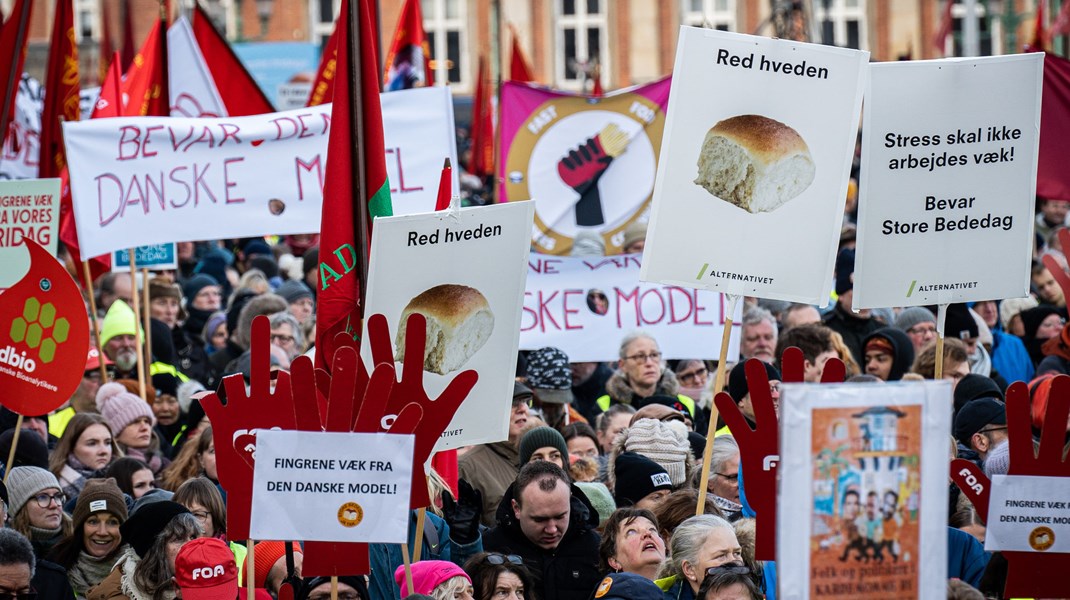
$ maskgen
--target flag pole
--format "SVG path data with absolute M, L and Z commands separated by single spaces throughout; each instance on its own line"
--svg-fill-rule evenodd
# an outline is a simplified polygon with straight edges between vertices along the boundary
M 12 470 L 12 464 L 16 453 L 16 449 L 24 418 L 24 415 L 18 414 L 12 438 L 11 445 L 5 464 L 5 472 L 3 477 L 3 481 L 5 484 Z
M 136 277 L 137 270 L 135 252 L 134 247 L 127 250 L 129 256 L 130 272 L 132 309 L 135 316 L 135 334 L 138 356 L 137 367 L 136 365 L 137 372 L 139 395 L 142 401 L 146 401 L 146 394 L 144 344 L 143 336 L 147 334 L 137 321 L 137 316 L 140 315 L 140 305 Z
M 347 16 L 350 32 L 348 48 L 343 51 L 349 52 L 349 79 L 351 100 L 350 104 L 352 129 L 350 133 L 356 148 L 356 153 L 350 153 L 356 163 L 351 165 L 351 172 L 355 177 L 355 197 L 360 199 L 357 203 L 357 220 L 354 235 L 358 265 L 359 308 L 362 319 L 364 314 L 369 263 L 369 245 L 368 232 L 370 225 L 370 219 L 368 205 L 368 191 L 365 158 L 363 102 L 362 58 L 360 17 L 362 13 L 361 7 L 366 7 L 371 0 L 351 0 L 346 3 L 348 12 Z
M 101 342 L 99 318 L 97 314 L 97 308 L 93 284 L 92 282 L 90 268 L 88 261 L 83 260 L 81 263 L 90 305 L 90 309 L 93 331 L 98 353 L 98 364 L 101 376 L 101 385 L 107 383 L 107 370 L 105 364 L 103 346 Z
M 9 117 L 17 88 L 16 80 L 21 77 L 21 73 L 17 73 L 23 55 L 27 28 L 32 5 L 25 7 L 18 3 L 14 6 L 21 8 L 16 36 L 15 46 L 7 82 L 5 82 L 5 93 L 3 101 L 3 110 L 0 114 L 0 127 L 1 137 L 5 137 L 10 123 Z

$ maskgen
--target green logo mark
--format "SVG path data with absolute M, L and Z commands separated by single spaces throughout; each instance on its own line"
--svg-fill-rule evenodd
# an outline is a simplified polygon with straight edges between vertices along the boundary
M 704 263 L 696 278 L 696 280 L 701 280 L 703 276 L 707 270 L 709 266 L 709 264 L 708 263 Z
M 912 280 L 907 293 L 905 297 L 910 298 L 915 288 L 917 282 L 916 280 Z
M 66 318 L 55 319 L 56 310 L 53 304 L 49 303 L 42 305 L 38 299 L 30 297 L 26 300 L 22 315 L 11 322 L 10 336 L 14 342 L 25 342 L 30 349 L 37 349 L 41 362 L 47 364 L 54 359 L 57 346 L 67 341 L 70 328 L 70 324 Z

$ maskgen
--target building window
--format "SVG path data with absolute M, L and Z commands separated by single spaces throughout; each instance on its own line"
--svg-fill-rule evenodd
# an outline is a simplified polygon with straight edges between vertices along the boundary
M 832 45 L 857 49 L 868 49 L 868 42 L 866 32 L 865 0 L 814 0 L 814 18 L 817 30 L 821 32 L 821 39 L 823 43 L 830 43 L 830 38 Z
M 684 25 L 714 29 L 725 31 L 737 31 L 736 18 L 736 0 L 684 0 L 682 15 Z
M 975 4 L 977 12 L 973 18 L 977 21 L 979 40 L 979 56 L 989 56 L 1002 53 L 1000 47 L 1000 37 L 998 33 L 999 20 L 991 18 L 987 9 L 987 3 L 979 1 Z M 952 33 L 945 42 L 946 56 L 964 56 L 964 27 L 967 16 L 967 9 L 964 3 L 956 2 L 952 7 Z
M 596 65 L 601 70 L 604 84 L 609 70 L 609 56 L 607 40 L 606 0 L 557 0 L 556 5 L 555 31 L 558 42 L 555 46 L 555 79 L 562 88 L 582 89 L 594 73 Z
M 461 0 L 421 0 L 425 32 L 428 37 L 428 43 L 431 49 L 431 65 L 434 70 L 436 83 L 446 82 L 464 89 L 468 80 L 467 73 L 468 68 L 466 52 L 465 17 L 465 3 Z
M 97 33 L 101 17 L 99 9 L 100 2 L 96 0 L 75 0 L 73 5 L 74 11 L 74 20 L 75 38 L 78 42 L 89 41 L 97 39 Z
M 340 10 L 340 0 L 312 0 L 308 2 L 311 24 L 310 41 L 319 44 L 322 50 L 335 28 L 335 22 Z

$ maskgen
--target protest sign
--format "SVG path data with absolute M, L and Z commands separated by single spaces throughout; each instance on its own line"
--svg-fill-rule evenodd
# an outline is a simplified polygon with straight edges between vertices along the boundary
M 534 209 L 531 201 L 398 217 L 376 219 L 372 244 L 365 315 L 383 314 L 394 335 L 395 360 L 405 363 L 406 318 L 412 313 L 423 314 L 427 322 L 426 356 L 410 357 L 424 362 L 423 385 L 429 397 L 437 397 L 460 371 L 476 370 L 478 380 L 437 442 L 437 450 L 504 440 L 508 433 L 509 404 L 501 400 L 510 396 L 514 380 L 527 259 Z M 361 354 L 366 364 L 373 364 L 370 345 L 362 342 Z M 329 285 L 330 273 L 322 275 Z M 370 339 L 366 330 L 361 340 Z
M 40 146 L 40 130 L 43 107 L 44 88 L 39 81 L 24 73 L 20 79 L 14 101 L 14 119 L 10 122 L 9 130 L 3 139 L 3 151 L 0 157 L 0 179 L 25 179 L 37 177 Z
M 854 309 L 940 304 L 1027 296 L 1029 291 L 1037 169 L 1043 53 L 1007 56 L 872 64 L 866 97 L 853 305 Z M 1001 93 L 992 93 L 993 82 L 998 82 Z
M 11 286 L 26 273 L 30 263 L 29 255 L 21 245 L 23 239 L 30 239 L 45 248 L 49 254 L 55 255 L 57 251 L 60 193 L 60 179 L 41 179 L 36 180 L 0 181 L 0 290 Z
M 951 391 L 947 381 L 875 385 L 852 384 L 834 385 L 786 384 L 781 387 L 781 463 L 779 472 L 777 549 L 779 585 L 786 598 L 834 597 L 851 598 L 932 597 L 946 593 L 947 563 L 947 468 Z
M 573 362 L 614 361 L 619 359 L 619 343 L 623 336 L 637 329 L 642 329 L 656 338 L 662 354 L 669 359 L 697 358 L 717 359 L 728 305 L 723 295 L 695 289 L 644 283 L 638 281 L 642 254 L 591 258 L 574 258 L 534 254 L 529 257 L 523 312 L 520 323 L 520 349 L 531 350 L 549 346 L 562 349 Z M 733 329 L 729 350 L 729 356 L 738 356 L 740 336 L 737 324 Z M 742 314 L 736 314 L 732 320 L 738 324 Z
M 836 248 L 854 149 L 868 52 L 701 29 L 681 27 L 665 134 L 660 156 L 641 280 L 728 293 L 824 305 L 828 302 Z
M 404 543 L 406 539 L 413 460 L 414 436 L 379 433 L 351 433 L 269 430 L 258 432 L 256 440 L 256 460 L 254 465 L 250 535 L 254 539 L 279 539 L 315 541 L 386 543 Z
M 985 551 L 1015 551 L 1061 553 L 1070 553 L 1070 497 L 1067 493 L 1067 478 L 1017 475 L 993 475 L 991 483 L 991 494 L 989 500 L 989 512 L 986 520 Z
M 331 110 L 330 104 L 283 112 L 236 118 L 169 118 L 147 117 L 104 119 L 64 124 L 75 217 L 83 256 L 95 256 L 126 248 L 155 243 L 318 232 L 320 225 L 323 180 Z M 383 96 L 385 149 L 395 215 L 433 210 L 444 156 L 457 160 L 449 89 L 440 87 L 394 92 Z
M 155 271 L 177 269 L 177 245 L 173 243 L 142 246 L 134 248 L 137 268 Z M 128 272 L 130 268 L 129 254 L 127 250 L 122 250 L 112 253 L 112 272 Z
M 500 186 L 500 197 L 509 201 L 533 199 L 536 206 L 534 241 L 540 252 L 567 256 L 578 231 L 600 232 L 612 254 L 623 247 L 624 231 L 632 222 L 646 222 L 665 122 L 665 110 L 671 80 L 667 78 L 648 84 L 625 89 L 597 98 L 557 91 L 517 82 L 504 82 L 501 93 L 500 161 L 505 173 Z

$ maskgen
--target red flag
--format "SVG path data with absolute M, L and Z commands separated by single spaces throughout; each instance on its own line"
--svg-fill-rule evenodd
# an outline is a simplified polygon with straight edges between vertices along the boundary
M 124 0 L 121 7 L 122 27 L 122 47 L 121 64 L 124 71 L 132 67 L 135 55 L 135 45 L 133 27 L 133 22 L 131 0 Z
M 601 77 L 600 66 L 596 64 L 593 75 L 594 82 L 592 88 L 592 96 L 599 97 L 603 96 L 604 92 L 601 81 Z
M 271 103 L 235 54 L 231 47 L 215 28 L 199 3 L 196 3 L 191 25 L 196 40 L 229 116 L 245 116 L 275 112 Z
M 160 18 L 154 25 L 140 51 L 134 56 L 133 61 L 121 84 L 121 90 L 128 100 L 122 111 L 123 116 L 170 116 L 170 107 L 168 85 L 166 38 L 164 21 Z
M 0 31 L 0 76 L 0 85 L 3 85 L 3 101 L 8 104 L 8 108 L 0 117 L 0 130 L 6 138 L 9 125 L 15 113 L 15 98 L 23 71 L 28 28 L 32 11 L 32 1 L 18 0 L 9 17 Z
M 535 79 L 532 73 L 532 69 L 524 55 L 519 42 L 519 38 L 514 27 L 512 30 L 512 42 L 510 62 L 510 80 L 520 82 L 534 82 Z
M 80 80 L 77 44 L 75 42 L 73 0 L 56 0 L 54 23 L 46 72 L 45 93 L 40 135 L 39 178 L 57 177 L 66 164 L 60 120 L 75 122 L 80 119 Z
M 391 47 L 386 58 L 385 82 L 386 92 L 417 87 L 430 86 L 434 84 L 434 75 L 431 66 L 431 53 L 424 27 L 419 0 L 407 0 L 401 12 Z
M 953 25 L 952 9 L 954 4 L 953 0 L 945 0 L 945 5 L 939 26 L 933 37 L 933 43 L 936 51 L 942 55 L 945 51 L 947 38 L 951 33 Z
M 451 203 L 452 189 L 452 172 L 450 160 L 447 156 L 444 164 L 441 175 L 437 194 L 435 211 L 440 211 L 448 209 Z
M 355 0 L 352 10 L 357 10 L 359 30 L 356 34 L 360 60 L 355 70 L 359 81 L 349 81 L 350 61 L 349 0 L 343 0 L 342 9 L 336 30 L 338 51 L 336 69 L 338 77 L 334 90 L 322 207 L 316 347 L 317 362 L 328 367 L 336 349 L 335 336 L 342 332 L 355 337 L 360 334 L 362 309 L 360 302 L 372 217 L 392 214 L 384 151 L 385 146 L 379 92 L 379 68 L 375 61 L 373 28 L 368 0 Z M 361 119 L 353 123 L 352 114 L 360 110 Z M 358 98 L 351 95 L 355 85 L 360 90 Z
M 115 51 L 114 43 L 112 37 L 111 20 L 108 2 L 101 2 L 101 16 L 102 32 L 99 47 L 99 81 L 103 82 L 107 75 L 110 64 L 109 59 Z
M 333 98 L 334 82 L 336 74 L 338 42 L 337 44 L 338 27 L 337 22 L 335 28 L 324 47 L 320 62 L 307 105 L 314 106 L 328 102 Z
M 478 75 L 473 105 L 471 133 L 471 155 L 468 167 L 470 173 L 481 177 L 485 177 L 494 174 L 494 138 L 493 111 L 491 105 L 491 97 L 492 93 L 489 87 L 486 60 L 482 55 L 479 60 Z
M 1036 195 L 1044 198 L 1070 199 L 1070 171 L 1066 167 L 1066 157 L 1070 155 L 1070 61 L 1047 52 L 1044 63 L 1041 111 L 1041 128 L 1040 135 Z
M 1044 28 L 1045 20 L 1045 0 L 1038 0 L 1036 3 L 1036 11 L 1033 37 L 1030 45 L 1038 50 L 1046 50 L 1048 35 Z
M 1070 2 L 1064 2 L 1060 11 L 1049 30 L 1049 35 L 1053 37 L 1070 33 Z

